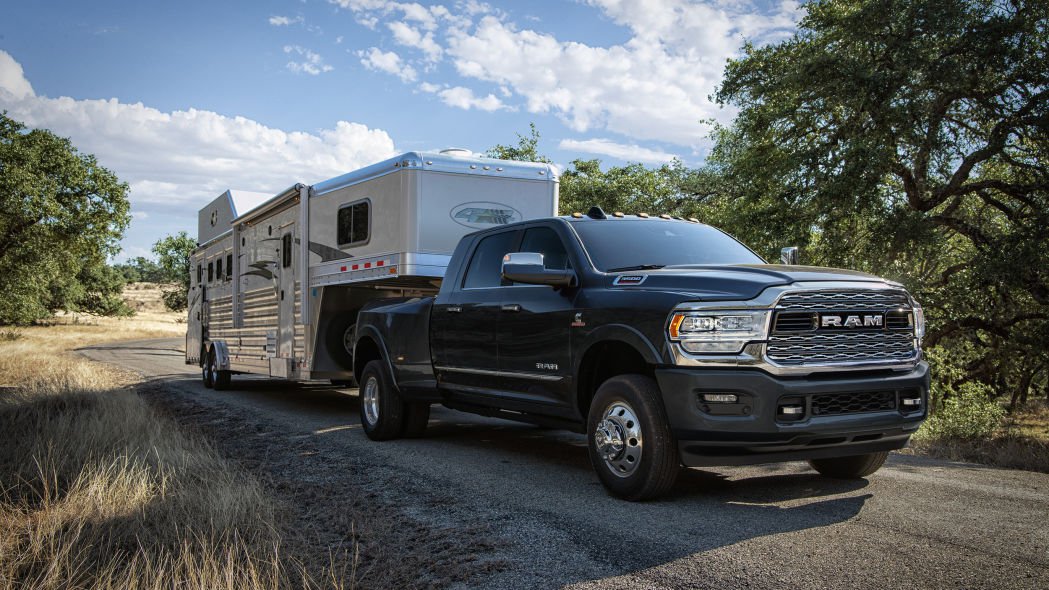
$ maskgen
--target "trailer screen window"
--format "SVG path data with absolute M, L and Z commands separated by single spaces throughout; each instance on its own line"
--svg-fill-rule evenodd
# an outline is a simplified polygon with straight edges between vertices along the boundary
M 226 276 L 227 280 L 231 279 L 233 274 L 232 267 L 232 254 L 228 254 L 226 257 Z
M 209 283 L 213 281 L 214 279 L 214 264 L 213 262 L 209 262 L 208 267 L 208 281 Z
M 218 279 L 221 280 L 223 279 L 223 261 L 220 257 L 216 262 L 216 274 Z
M 287 233 L 282 236 L 282 268 L 287 268 L 291 266 L 292 260 L 292 233 Z
M 343 207 L 338 211 L 337 226 L 338 242 L 339 246 L 362 244 L 368 241 L 370 225 L 370 201 L 364 200 Z
M 197 264 L 197 276 L 196 281 L 198 285 L 202 282 L 203 272 L 203 268 L 201 264 Z

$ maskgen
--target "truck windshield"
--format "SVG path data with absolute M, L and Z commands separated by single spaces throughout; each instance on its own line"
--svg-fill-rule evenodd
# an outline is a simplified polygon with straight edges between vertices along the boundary
M 764 264 L 763 260 L 737 241 L 719 230 L 706 225 L 657 219 L 625 219 L 617 220 L 576 222 L 572 224 L 597 269 L 604 272 L 658 268 L 676 265 L 734 264 Z

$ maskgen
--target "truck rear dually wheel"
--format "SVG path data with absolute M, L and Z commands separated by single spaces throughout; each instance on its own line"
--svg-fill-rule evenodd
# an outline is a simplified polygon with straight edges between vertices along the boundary
M 878 452 L 861 455 L 821 459 L 814 459 L 809 461 L 810 466 L 824 476 L 840 479 L 852 479 L 863 478 L 876 472 L 886 461 L 889 452 Z
M 366 435 L 373 440 L 380 441 L 398 438 L 402 435 L 405 425 L 405 405 L 400 396 L 393 386 L 385 364 L 380 359 L 368 362 L 362 372 L 359 391 L 360 403 L 360 420 Z
M 587 424 L 588 446 L 591 462 L 601 481 L 612 494 L 631 501 L 654 499 L 667 492 L 673 485 L 678 474 L 680 461 L 676 443 L 670 431 L 657 384 L 650 378 L 640 375 L 621 375 L 605 381 L 599 388 L 591 404 Z

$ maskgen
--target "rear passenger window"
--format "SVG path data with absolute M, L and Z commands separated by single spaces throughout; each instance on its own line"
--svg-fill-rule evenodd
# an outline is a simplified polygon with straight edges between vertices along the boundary
M 338 210 L 337 219 L 337 240 L 339 246 L 344 246 L 362 244 L 368 242 L 370 235 L 370 203 L 368 199 L 344 206 Z
M 503 256 L 512 250 L 517 232 L 507 231 L 486 237 L 480 241 L 474 253 L 467 271 L 463 287 L 467 289 L 476 288 L 497 287 L 502 284 L 501 273 L 501 267 Z
M 548 227 L 539 227 L 526 230 L 519 251 L 544 254 L 544 268 L 554 270 L 565 270 L 571 267 L 565 247 L 561 239 L 553 229 Z

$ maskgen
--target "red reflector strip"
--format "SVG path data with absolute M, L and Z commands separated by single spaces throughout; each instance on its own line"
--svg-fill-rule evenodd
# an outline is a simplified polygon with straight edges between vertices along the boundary
M 353 266 L 352 264 L 352 270 L 358 270 L 359 266 L 358 264 L 354 264 Z
M 347 269 L 347 267 L 345 266 L 341 266 L 340 270 L 341 272 L 345 272 Z
M 371 268 L 371 264 L 370 262 L 366 262 L 364 265 L 365 270 L 366 269 Z
M 378 261 L 376 264 L 376 266 L 381 267 L 384 265 L 384 261 Z

